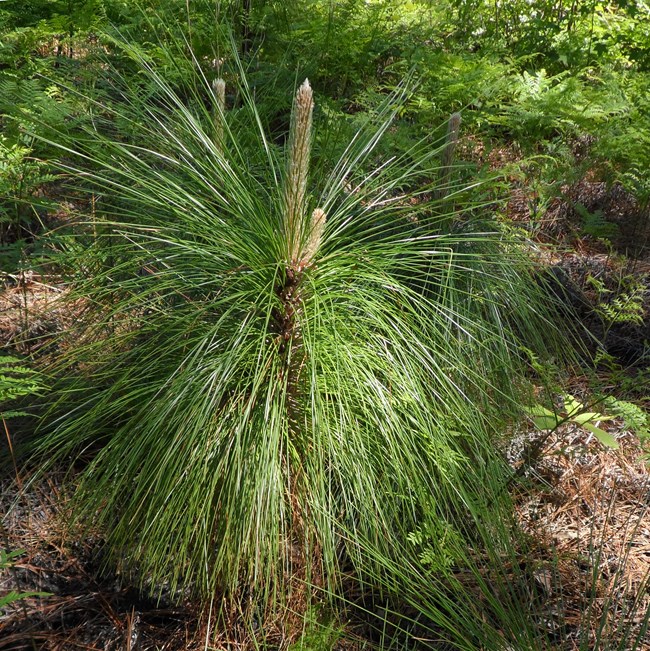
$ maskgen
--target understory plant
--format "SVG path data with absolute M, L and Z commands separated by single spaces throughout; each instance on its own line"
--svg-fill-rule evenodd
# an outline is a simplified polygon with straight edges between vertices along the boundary
M 17 485 L 21 484 L 18 474 L 10 431 L 7 421 L 13 418 L 29 416 L 27 412 L 13 408 L 18 400 L 39 395 L 44 389 L 43 379 L 32 369 L 28 367 L 19 359 L 11 356 L 4 355 L 0 357 L 0 419 L 6 438 L 8 451 L 14 466 Z M 4 548 L 0 550 L 0 578 L 3 573 L 10 572 L 16 561 L 25 551 L 18 549 L 10 550 L 9 540 L 3 517 L 0 521 L 0 531 Z M 47 596 L 48 593 L 38 592 L 18 592 L 14 590 L 9 590 L 0 595 L 0 616 L 13 603 L 27 598 Z
M 535 543 L 505 512 L 502 519 L 484 520 L 484 507 L 472 513 L 476 528 L 476 540 L 471 548 L 460 538 L 447 537 L 448 553 L 453 560 L 444 567 L 430 564 L 430 555 L 439 545 L 440 532 L 424 527 L 409 537 L 409 543 L 374 561 L 392 571 L 367 577 L 377 595 L 377 585 L 383 587 L 381 616 L 373 619 L 383 648 L 393 648 L 410 638 L 432 649 L 448 648 L 481 651 L 495 651 L 509 648 L 536 651 L 564 651 L 569 648 L 581 651 L 640 651 L 646 648 L 650 617 L 648 602 L 649 572 L 640 571 L 635 554 L 642 541 L 646 510 L 629 511 L 619 505 L 617 491 L 604 491 L 591 502 L 578 553 L 561 551 L 540 536 Z M 610 536 L 620 537 L 620 552 L 613 563 Z M 486 490 L 490 494 L 500 481 L 498 472 L 487 479 Z M 369 554 L 377 548 L 373 545 L 368 545 Z
M 374 576 L 400 578 L 386 559 L 417 530 L 443 532 L 428 557 L 441 572 L 455 563 L 454 548 L 482 543 L 475 530 L 504 511 L 503 488 L 488 490 L 488 478 L 504 471 L 491 440 L 502 421 L 519 410 L 520 339 L 541 354 L 561 347 L 543 285 L 518 240 L 501 229 L 480 206 L 468 205 L 454 213 L 436 196 L 441 148 L 425 139 L 393 158 L 377 156 L 376 146 L 396 117 L 404 90 L 400 88 L 332 161 L 311 148 L 314 96 L 306 79 L 296 93 L 286 146 L 271 141 L 234 53 L 222 72 L 228 89 L 224 96 L 214 70 L 170 56 L 184 71 L 185 85 L 172 87 L 137 48 L 119 45 L 140 66 L 140 76 L 112 79 L 111 99 L 94 105 L 93 129 L 55 142 L 74 190 L 92 199 L 93 219 L 81 215 L 74 235 L 63 240 L 62 268 L 69 274 L 66 296 L 76 317 L 58 347 L 62 352 L 51 371 L 59 378 L 50 410 L 34 447 L 42 460 L 75 464 L 73 507 L 80 518 L 103 528 L 111 557 L 153 591 L 182 588 L 208 599 L 217 592 L 247 596 L 257 616 L 310 585 L 332 595 L 340 590 L 343 571 L 365 581 Z M 128 142 L 114 127 L 128 124 Z
M 10 355 L 0 355 L 0 419 L 3 429 L 3 433 L 6 437 L 8 451 L 14 466 L 18 484 L 21 484 L 18 476 L 13 446 L 8 423 L 10 419 L 25 417 L 30 415 L 26 410 L 25 400 L 30 399 L 34 401 L 41 395 L 45 388 L 43 378 L 35 371 L 27 366 L 24 361 Z
M 14 590 L 10 590 L 0 595 L 0 616 L 3 615 L 5 610 L 12 604 L 19 601 L 33 597 L 44 597 L 49 596 L 49 593 L 39 592 L 34 591 L 28 592 L 18 592 Z M 0 549 L 0 572 L 4 573 L 10 571 L 18 558 L 24 553 L 24 550 L 15 550 L 11 551 Z

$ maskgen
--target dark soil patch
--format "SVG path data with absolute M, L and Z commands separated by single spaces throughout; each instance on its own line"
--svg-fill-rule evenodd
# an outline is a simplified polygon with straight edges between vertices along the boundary
M 45 592 L 48 596 L 30 598 L 12 603 L 0 617 L 0 649 L 9 651 L 30 650 L 65 651 L 77 649 L 152 651 L 162 649 L 176 651 L 202 648 L 200 614 L 190 602 L 174 603 L 164 596 L 160 599 L 140 591 L 121 576 L 108 570 L 103 561 L 101 540 L 87 532 L 72 538 L 64 524 L 64 503 L 57 478 L 50 476 L 16 498 L 18 486 L 14 480 L 6 480 L 2 485 L 2 498 L 4 546 L 10 550 L 21 549 L 25 552 L 11 568 L 5 569 L 0 576 L 0 591 Z

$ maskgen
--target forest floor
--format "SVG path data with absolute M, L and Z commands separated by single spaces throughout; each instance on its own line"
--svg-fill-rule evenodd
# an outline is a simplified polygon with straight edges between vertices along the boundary
M 537 584 L 546 597 L 543 610 L 549 618 L 545 625 L 561 629 L 565 638 L 556 648 L 568 651 L 576 648 L 585 622 L 585 608 L 591 606 L 592 639 L 626 624 L 633 628 L 643 625 L 642 615 L 650 606 L 647 580 L 650 570 L 650 474 L 640 441 L 615 419 L 605 425 L 620 445 L 618 450 L 607 449 L 577 424 L 564 424 L 553 434 L 536 466 L 527 473 L 526 489 L 519 488 L 515 498 L 520 522 L 535 541 L 536 558 L 529 558 Z M 190 651 L 194 649 L 254 648 L 248 632 L 238 629 L 231 616 L 221 631 L 206 644 L 206 617 L 189 601 L 178 603 L 164 597 L 159 601 L 144 595 L 117 573 L 103 570 L 101 539 L 95 531 L 72 534 L 66 525 L 66 499 L 61 492 L 61 476 L 49 475 L 20 492 L 30 478 L 18 475 L 2 482 L 0 509 L 10 514 L 5 523 L 6 548 L 25 550 L 15 565 L 0 576 L 0 591 L 43 592 L 50 594 L 15 602 L 0 618 L 0 649 L 10 651 L 41 649 L 51 651 Z M 272 635 L 279 648 L 286 648 L 300 640 L 300 631 L 280 627 Z M 362 648 L 361 642 L 354 642 L 356 626 L 350 625 L 351 637 L 333 645 L 333 649 Z M 650 650 L 650 640 L 638 650 Z M 531 433 L 518 435 L 528 439 Z

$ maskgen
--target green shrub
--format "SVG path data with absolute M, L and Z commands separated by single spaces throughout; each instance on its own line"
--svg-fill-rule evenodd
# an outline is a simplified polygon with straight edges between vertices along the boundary
M 4 197 L 0 202 L 0 245 L 10 244 L 30 234 L 39 220 L 37 208 L 44 208 L 53 204 L 43 198 L 39 199 L 37 195 L 44 184 L 53 181 L 55 177 L 47 171 L 47 166 L 41 161 L 35 160 L 30 157 L 31 150 L 27 147 L 16 144 L 10 145 L 0 137 L 0 194 Z
M 5 355 L 0 357 L 0 404 L 4 405 L 5 403 L 29 396 L 39 395 L 43 389 L 43 380 L 37 372 L 30 368 L 24 365 L 22 361 L 14 357 Z M 1 411 L 0 417 L 5 418 L 10 418 L 17 415 L 24 415 L 24 412 L 8 411 Z
M 7 409 L 7 404 L 27 396 L 35 396 L 41 393 L 43 389 L 42 378 L 35 372 L 24 365 L 19 359 L 9 356 L 0 356 L 0 404 L 2 408 L 0 415 L 8 438 L 9 450 L 13 458 L 13 449 L 9 435 L 6 420 L 20 416 L 28 416 L 26 412 L 13 409 Z M 36 592 L 19 592 L 12 590 L 0 596 L 0 614 L 11 604 L 22 599 L 37 596 L 46 596 L 50 593 Z M 9 570 L 18 558 L 23 554 L 25 550 L 16 550 L 0 549 L 0 572 Z M 4 532 L 4 526 L 0 521 L 0 531 Z

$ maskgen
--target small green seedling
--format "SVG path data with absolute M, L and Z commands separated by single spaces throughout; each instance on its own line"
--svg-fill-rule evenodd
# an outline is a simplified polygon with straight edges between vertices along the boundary
M 607 416 L 601 413 L 593 411 L 570 395 L 565 395 L 562 412 L 554 412 L 541 405 L 535 405 L 528 409 L 529 416 L 539 430 L 552 431 L 566 422 L 571 422 L 583 427 L 593 434 L 602 444 L 613 449 L 618 449 L 619 445 L 613 436 L 593 423 L 611 420 L 613 416 Z
M 12 603 L 19 600 L 31 597 L 41 597 L 48 596 L 52 593 L 40 592 L 24 592 L 20 593 L 12 590 L 0 597 L 0 614 Z M 15 563 L 16 559 L 24 553 L 24 550 L 7 551 L 0 549 L 0 570 L 8 569 Z

